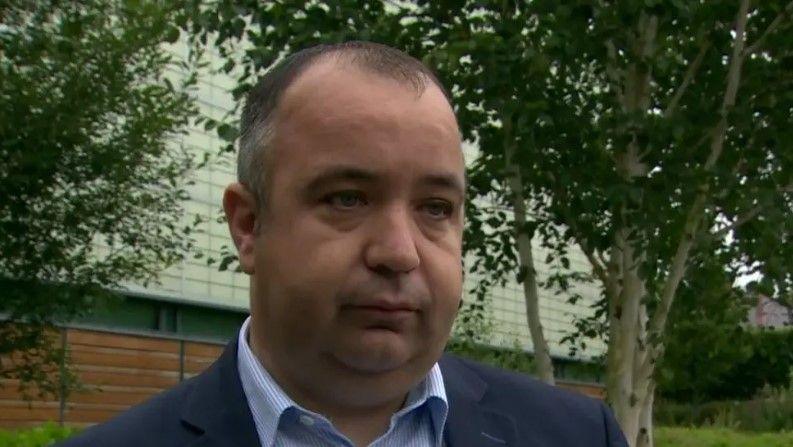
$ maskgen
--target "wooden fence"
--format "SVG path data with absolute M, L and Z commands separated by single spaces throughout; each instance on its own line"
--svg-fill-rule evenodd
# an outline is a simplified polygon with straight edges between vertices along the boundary
M 204 370 L 219 356 L 224 344 L 151 336 L 121 334 L 107 331 L 63 328 L 60 333 L 69 349 L 73 368 L 83 386 L 81 390 L 71 393 L 67 399 L 60 399 L 24 401 L 17 391 L 17 382 L 5 381 L 0 389 L 0 427 L 16 427 L 41 424 L 46 421 L 56 421 L 63 424 L 83 426 L 105 421 L 128 408 Z
M 35 400 L 27 403 L 17 392 L 17 383 L 9 380 L 3 381 L 0 390 L 0 428 L 14 428 L 35 425 L 48 421 L 53 421 L 73 426 L 85 426 L 105 421 L 132 406 L 201 372 L 217 359 L 225 345 L 219 342 L 200 341 L 153 335 L 124 334 L 113 331 L 70 328 L 61 328 L 61 339 L 69 349 L 73 368 L 83 386 L 82 390 L 71 393 L 67 399 Z M 558 386 L 575 390 L 594 397 L 603 397 L 603 386 L 596 384 L 561 381 Z

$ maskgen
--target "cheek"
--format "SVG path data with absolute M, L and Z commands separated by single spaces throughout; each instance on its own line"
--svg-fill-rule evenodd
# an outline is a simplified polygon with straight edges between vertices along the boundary
M 288 235 L 261 241 L 257 257 L 257 280 L 262 288 L 256 294 L 267 303 L 267 307 L 274 318 L 281 318 L 289 322 L 288 326 L 302 331 L 306 328 L 329 321 L 335 316 L 338 303 L 338 294 L 344 284 L 355 261 L 355 251 L 349 241 L 336 241 L 312 237 L 310 232 L 293 232 Z
M 462 270 L 459 256 L 443 253 L 427 260 L 426 270 L 429 284 L 434 300 L 433 307 L 435 314 L 435 322 L 443 327 L 450 326 L 457 312 L 462 294 L 462 285 L 463 281 Z

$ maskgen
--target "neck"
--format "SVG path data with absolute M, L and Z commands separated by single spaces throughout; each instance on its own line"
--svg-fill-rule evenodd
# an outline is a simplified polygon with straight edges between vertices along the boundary
M 324 416 L 330 420 L 336 429 L 350 439 L 355 446 L 367 446 L 387 431 L 392 417 L 403 405 L 407 397 L 407 393 L 396 399 L 392 399 L 373 405 L 345 405 L 341 402 L 325 399 L 320 395 L 312 392 L 310 388 L 301 386 L 297 381 L 289 379 L 290 375 L 281 370 L 257 341 L 254 333 L 255 329 L 250 325 L 248 337 L 248 342 L 252 352 L 273 379 L 295 403 L 306 409 Z

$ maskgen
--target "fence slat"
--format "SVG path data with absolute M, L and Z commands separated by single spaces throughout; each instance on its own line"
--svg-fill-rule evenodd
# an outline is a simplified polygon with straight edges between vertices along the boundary
M 152 337 L 135 336 L 94 331 L 68 329 L 67 341 L 71 347 L 78 344 L 85 345 L 103 347 L 112 347 L 128 349 L 132 349 L 179 354 L 178 341 L 167 339 L 159 339 Z

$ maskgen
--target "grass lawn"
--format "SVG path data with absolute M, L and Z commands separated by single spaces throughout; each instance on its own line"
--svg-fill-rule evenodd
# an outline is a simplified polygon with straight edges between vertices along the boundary
M 767 433 L 757 433 L 739 432 L 734 430 L 722 428 L 692 428 L 670 427 L 660 427 L 655 430 L 655 447 L 793 447 L 793 432 Z
M 771 433 L 749 433 L 720 428 L 696 428 L 660 427 L 655 430 L 656 447 L 793 447 L 793 432 Z M 0 430 L 0 447 L 47 447 L 54 441 L 65 439 L 78 430 L 67 428 L 63 428 L 54 423 L 48 423 L 41 426 L 25 430 Z

